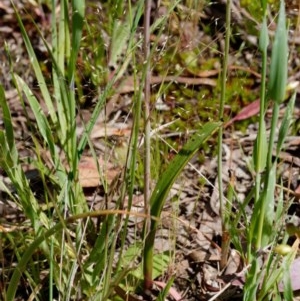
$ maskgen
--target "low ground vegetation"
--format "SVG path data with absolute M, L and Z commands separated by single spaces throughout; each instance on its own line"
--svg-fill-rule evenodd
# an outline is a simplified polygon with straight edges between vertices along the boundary
M 296 1 L 250 3 L 246 1 L 119 1 L 48 1 L 12 2 L 4 0 L 0 6 L 1 59 L 0 80 L 0 209 L 1 273 L 0 282 L 1 300 L 18 300 L 296 300 L 300 287 L 299 249 L 300 229 L 299 193 L 299 103 L 298 96 L 299 8 Z

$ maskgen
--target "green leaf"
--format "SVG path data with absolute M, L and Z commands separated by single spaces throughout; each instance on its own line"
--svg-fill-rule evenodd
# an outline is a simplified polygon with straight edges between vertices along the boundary
M 260 32 L 259 43 L 259 48 L 261 51 L 261 52 L 265 53 L 267 50 L 269 43 L 268 29 L 267 24 L 266 17 L 264 17 L 261 30 Z
M 17 82 L 19 87 L 25 94 L 29 102 L 31 108 L 34 114 L 38 127 L 39 131 L 41 134 L 44 140 L 48 145 L 50 149 L 52 155 L 54 158 L 55 150 L 54 140 L 53 138 L 50 126 L 44 113 L 38 101 L 31 90 L 29 88 L 25 82 L 20 77 L 16 75 Z
M 262 236 L 261 247 L 264 247 L 270 243 L 274 238 L 275 232 L 274 234 L 274 229 L 275 207 L 275 202 L 274 193 L 276 182 L 276 170 L 277 164 L 273 164 L 272 168 L 270 170 L 268 176 L 267 187 L 264 188 L 264 194 L 265 196 L 261 205 L 265 207 L 265 210 Z
M 279 130 L 277 146 L 276 151 L 276 155 L 278 156 L 283 146 L 283 144 L 288 133 L 288 131 L 292 122 L 294 106 L 295 106 L 296 92 L 292 95 L 292 96 L 285 110 L 285 113 Z
M 162 175 L 157 184 L 152 194 L 150 201 L 151 211 L 151 215 L 155 217 L 159 218 L 162 209 L 165 201 L 172 186 L 176 179 L 179 175 L 182 170 L 187 164 L 191 158 L 205 141 L 220 127 L 222 123 L 218 122 L 211 122 L 204 125 L 202 129 L 197 133 L 193 135 L 190 139 L 183 147 L 175 157 L 168 167 L 166 171 Z
M 260 147 L 259 149 L 259 143 L 261 143 L 267 141 L 267 136 L 265 123 L 264 119 L 261 124 L 261 128 L 255 141 L 253 152 L 253 160 L 254 164 L 255 172 L 259 173 L 263 172 L 266 166 L 268 148 L 266 147 Z
M 263 10 L 264 16 L 266 13 L 266 12 L 268 1 L 266 0 L 261 0 L 261 6 Z
M 166 253 L 156 254 L 153 257 L 153 277 L 154 279 L 162 275 L 166 270 L 169 265 L 170 261 L 170 255 L 168 252 L 164 252 Z M 142 270 L 142 265 L 139 265 L 138 267 L 130 272 L 130 274 L 138 280 L 142 279 L 143 275 Z M 140 254 L 140 249 L 137 250 Z M 136 260 L 136 255 L 135 258 Z
M 115 20 L 114 22 L 112 35 L 111 42 L 111 49 L 109 65 L 113 66 L 117 65 L 117 62 L 120 56 L 123 52 L 130 35 L 130 27 L 129 20 L 128 17 L 125 23 L 121 23 L 120 20 Z
M 162 289 L 157 298 L 157 301 L 162 301 L 167 300 L 168 295 L 171 288 L 175 279 L 175 276 L 172 276 L 168 281 L 165 287 Z
M 174 158 L 160 178 L 152 194 L 150 201 L 150 212 L 152 217 L 160 218 L 161 212 L 166 199 L 173 184 L 181 172 L 188 162 L 206 140 L 213 135 L 222 124 L 221 122 L 209 122 L 204 125 L 202 129 L 193 135 Z M 153 254 L 155 235 L 158 222 L 157 219 L 151 219 L 151 229 L 146 238 L 144 250 L 144 277 L 146 282 L 152 281 L 153 263 Z
M 10 155 L 11 153 L 5 136 L 5 132 L 1 130 L 0 131 L 0 154 L 1 152 L 0 161 L 0 165 L 6 172 L 6 170 L 14 167 L 15 163 L 12 159 Z
M 48 89 L 43 75 L 37 58 L 26 30 L 23 24 L 20 16 L 12 1 L 13 6 L 19 26 L 20 26 L 22 37 L 24 41 L 28 54 L 30 58 L 31 65 L 33 66 L 34 71 L 37 78 L 38 84 L 46 104 L 51 118 L 54 125 L 57 121 L 57 118 L 51 97 Z
M 244 288 L 243 287 L 244 295 L 243 300 L 252 301 L 252 300 L 256 300 L 256 294 L 259 284 L 259 282 L 257 281 L 260 268 L 259 266 L 258 259 L 256 258 L 254 258 L 251 263 L 251 265 L 250 269 L 247 274 L 246 278 L 246 282 Z
M 133 263 L 135 263 L 134 262 L 140 254 L 140 251 L 142 246 L 141 242 L 137 242 L 139 241 L 136 242 L 129 246 L 125 253 L 123 255 L 121 259 L 120 258 L 121 262 L 120 267 L 124 268 L 125 267 Z
M 269 94 L 270 98 L 278 103 L 282 102 L 284 100 L 286 91 L 288 64 L 288 36 L 286 26 L 285 8 L 284 1 L 281 0 L 280 8 L 277 27 L 275 35 L 275 39 L 273 44 L 272 51 L 270 71 L 269 82 Z
M 280 220 L 285 213 L 285 209 L 286 203 L 285 205 L 285 200 L 283 192 L 284 192 L 284 187 L 282 179 L 280 181 L 280 188 L 276 201 L 277 201 L 275 215 L 275 220 Z
M 73 0 L 72 3 L 72 36 L 71 47 L 72 47 L 69 67 L 68 74 L 69 82 L 72 83 L 74 82 L 74 73 L 76 62 L 77 57 L 80 45 L 82 35 L 82 31 L 84 19 L 85 7 L 85 1 L 83 0 Z
M 166 253 L 159 254 L 155 254 L 153 258 L 153 277 L 154 279 L 160 276 L 164 273 L 168 266 L 170 262 L 170 256 L 169 252 L 164 252 Z
M 11 117 L 10 110 L 7 103 L 5 96 L 4 90 L 1 84 L 0 86 L 0 105 L 2 109 L 3 115 L 3 121 L 4 123 L 7 140 L 8 145 L 10 150 L 11 150 L 15 149 L 14 136 L 14 132 Z

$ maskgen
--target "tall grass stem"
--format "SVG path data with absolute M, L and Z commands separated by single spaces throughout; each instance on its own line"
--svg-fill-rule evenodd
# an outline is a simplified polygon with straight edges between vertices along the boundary
M 144 88 L 144 134 L 145 137 L 144 142 L 144 212 L 147 216 L 150 211 L 150 206 L 149 202 L 150 198 L 150 182 L 151 178 L 150 169 L 150 152 L 151 148 L 150 141 L 151 128 L 150 113 L 150 99 L 151 93 L 150 80 L 151 76 L 150 63 L 150 20 L 151 6 L 152 0 L 146 0 L 145 4 L 144 19 L 144 48 L 143 46 L 144 54 L 144 71 L 145 75 Z M 146 236 L 150 228 L 150 224 L 148 220 L 145 220 L 146 224 L 145 226 Z
M 223 122 L 224 113 L 224 109 L 226 98 L 226 87 L 227 79 L 228 61 L 230 44 L 231 28 L 231 0 L 227 0 L 226 7 L 226 24 L 225 41 L 225 45 L 223 61 L 223 65 L 221 79 L 221 93 L 219 111 L 219 120 Z M 222 220 L 222 230 L 224 235 L 229 239 L 226 233 L 228 232 L 227 225 L 225 225 L 225 219 L 223 189 L 223 183 L 222 181 L 223 177 L 222 173 L 223 173 L 222 163 L 223 165 L 222 147 L 222 143 L 223 130 L 221 126 L 218 131 L 218 185 L 219 193 L 220 213 Z M 222 251 L 221 260 L 220 264 L 222 269 L 226 265 L 227 261 L 228 251 L 228 243 L 222 239 Z

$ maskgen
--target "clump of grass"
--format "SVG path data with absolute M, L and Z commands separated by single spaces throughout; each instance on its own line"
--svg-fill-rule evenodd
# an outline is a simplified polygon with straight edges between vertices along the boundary
M 236 243 L 236 247 L 243 254 L 245 262 L 249 264 L 249 269 L 246 274 L 246 283 L 244 289 L 244 300 L 263 300 L 271 296 L 278 296 L 277 286 L 283 276 L 289 277 L 286 273 L 286 268 L 282 267 L 281 256 L 275 250 L 279 240 L 286 242 L 287 234 L 283 237 L 279 235 L 284 224 L 284 217 L 287 211 L 284 203 L 282 185 L 278 198 L 275 203 L 275 189 L 277 178 L 277 160 L 292 121 L 292 115 L 295 99 L 295 92 L 291 98 L 278 131 L 277 146 L 275 143 L 277 130 L 279 107 L 285 98 L 287 85 L 288 39 L 286 25 L 284 1 L 281 1 L 276 31 L 272 49 L 270 68 L 267 81 L 269 39 L 268 35 L 266 11 L 267 2 L 263 1 L 262 9 L 264 13 L 260 35 L 259 46 L 262 56 L 262 62 L 260 104 L 259 128 L 253 151 L 253 166 L 255 178 L 254 191 L 250 192 L 233 225 L 225 212 L 231 212 L 231 200 L 227 202 L 227 206 L 222 213 L 224 224 L 224 233 L 231 233 L 232 239 Z M 246 253 L 241 243 L 236 240 L 236 227 L 241 220 L 243 216 L 246 235 Z M 265 117 L 266 107 L 272 102 L 273 110 L 270 134 L 268 138 L 266 130 Z M 251 217 L 247 217 L 243 211 L 244 206 L 248 204 L 253 198 L 253 210 Z M 291 250 L 283 259 L 285 264 L 290 265 L 295 255 L 295 251 Z M 287 286 L 284 294 L 290 298 L 292 294 L 290 286 Z M 261 263 L 261 255 L 269 249 L 267 259 Z M 224 263 L 227 259 L 227 251 L 223 249 L 224 253 Z M 276 148 L 275 160 L 273 157 Z M 230 240 L 227 238 L 227 247 Z M 220 179 L 222 173 L 218 173 Z M 221 158 L 221 151 L 218 156 Z
M 36 124 L 31 126 L 39 133 L 32 137 L 36 147 L 34 151 L 37 158 L 30 162 L 38 169 L 42 180 L 49 176 L 57 183 L 56 192 L 48 191 L 45 179 L 43 183 L 46 197 L 53 208 L 44 213 L 41 203 L 34 194 L 22 169 L 21 159 L 16 146 L 10 111 L 1 86 L 1 105 L 5 122 L 5 131 L 0 131 L 1 147 L 1 166 L 9 177 L 16 192 L 17 197 L 10 195 L 30 221 L 34 232 L 29 238 L 32 243 L 27 247 L 27 251 L 19 258 L 18 266 L 13 272 L 7 290 L 2 292 L 6 300 L 14 300 L 21 275 L 25 272 L 33 292 L 43 298 L 43 293 L 36 290 L 42 280 L 37 277 L 32 278 L 27 269 L 35 270 L 33 258 L 38 250 L 42 252 L 42 257 L 46 262 L 45 267 L 49 284 L 49 297 L 51 301 L 56 292 L 66 300 L 75 299 L 82 295 L 89 297 L 96 294 L 102 300 L 106 300 L 112 293 L 113 287 L 123 280 L 128 270 L 113 271 L 114 255 L 122 219 L 120 215 L 126 211 L 119 211 L 120 199 L 114 211 L 90 212 L 78 176 L 78 162 L 88 143 L 97 161 L 89 136 L 112 88 L 114 82 L 121 71 L 109 82 L 99 97 L 91 118 L 84 131 L 83 137 L 79 140 L 76 134 L 76 112 L 78 103 L 75 80 L 77 75 L 76 64 L 81 42 L 84 23 L 85 1 L 73 1 L 70 5 L 66 2 L 61 3 L 58 19 L 55 12 L 55 2 L 52 1 L 52 39 L 50 45 L 45 41 L 52 64 L 52 83 L 46 84 L 39 63 L 19 14 L 15 8 L 18 22 L 37 81 L 39 89 L 47 108 L 45 112 L 24 79 L 12 72 L 13 80 L 25 110 L 25 97 L 34 113 Z M 104 215 L 100 231 L 96 234 L 90 217 Z M 43 162 L 40 148 L 48 149 L 50 166 Z M 133 29 L 125 39 L 129 38 L 135 31 L 137 24 L 131 11 L 129 22 Z M 132 45 L 127 49 L 127 56 L 131 55 L 131 51 L 135 47 L 133 38 L 131 38 Z M 87 254 L 86 260 L 82 263 L 81 254 Z M 109 188 L 104 184 L 105 193 L 109 194 Z M 103 167 L 99 166 L 99 177 Z M 115 45 L 116 49 L 125 45 Z M 137 8 L 143 4 L 140 0 Z M 72 17 L 68 17 L 71 9 Z M 141 17 L 139 12 L 135 18 Z M 79 292 L 74 288 L 80 287 Z

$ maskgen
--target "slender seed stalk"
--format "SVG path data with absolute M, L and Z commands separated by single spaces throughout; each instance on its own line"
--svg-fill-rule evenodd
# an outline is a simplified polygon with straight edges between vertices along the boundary
M 264 122 L 264 118 L 266 107 L 266 84 L 267 64 L 267 60 L 268 52 L 267 54 L 268 40 L 268 35 L 264 36 L 263 33 L 260 38 L 260 48 L 262 56 L 261 84 L 260 95 L 260 105 L 259 124 L 257 142 L 257 147 L 256 162 L 254 162 L 255 166 L 256 175 L 255 180 L 255 202 L 256 206 L 260 206 L 262 204 L 256 204 L 259 200 L 261 192 L 261 173 L 264 169 L 265 165 L 261 166 L 261 158 L 264 156 L 263 153 L 264 152 L 263 147 L 265 147 L 265 138 L 264 126 L 265 128 Z M 253 232 L 248 234 L 250 235 L 247 253 L 248 256 L 249 261 L 251 257 L 251 249 Z M 262 25 L 262 32 L 267 32 L 267 27 L 266 18 L 265 16 Z M 260 248 L 261 242 L 259 239 L 256 239 L 256 247 Z M 263 222 L 264 217 L 262 216 L 263 212 L 261 212 L 260 217 Z
M 226 94 L 226 87 L 227 77 L 228 61 L 230 42 L 231 28 L 230 24 L 231 20 L 231 11 L 230 13 L 231 5 L 231 0 L 227 0 L 226 9 L 226 24 L 225 45 L 222 74 L 221 81 L 221 95 L 219 111 L 219 120 L 223 121 L 224 114 L 224 110 Z M 223 195 L 222 170 L 222 139 L 223 131 L 221 126 L 218 132 L 218 179 L 219 193 L 220 209 L 220 213 L 222 220 L 222 230 L 223 234 L 227 233 L 226 237 L 229 241 L 227 226 L 225 222 L 224 201 Z M 222 240 L 222 252 L 220 266 L 221 264 L 221 269 L 226 265 L 227 261 L 228 250 L 229 244 L 226 243 L 226 241 Z
M 145 215 L 149 215 L 150 211 L 150 129 L 150 93 L 151 95 L 150 86 L 150 24 L 151 0 L 148 0 L 145 2 L 144 13 L 144 65 L 145 63 L 144 70 L 145 74 L 144 83 L 144 134 L 145 138 L 144 143 L 144 211 Z M 146 257 L 151 261 L 144 264 L 144 285 L 145 289 L 150 289 L 152 286 L 152 266 L 153 254 Z M 145 219 L 144 223 L 144 238 L 149 235 L 150 231 L 150 220 Z M 148 252 L 146 244 L 144 252 Z M 152 234 L 155 235 L 155 232 Z
M 271 125 L 271 129 L 269 142 L 268 153 L 267 161 L 266 174 L 264 186 L 266 190 L 269 186 L 269 177 L 268 175 L 271 170 L 273 164 L 276 164 L 276 161 L 272 164 L 272 159 L 274 144 L 276 133 L 276 128 L 278 121 L 279 114 L 279 110 L 280 104 L 279 106 L 278 102 L 274 102 L 273 112 Z M 261 247 L 263 230 L 264 226 L 264 220 L 266 212 L 266 204 L 262 204 L 259 218 L 258 233 L 256 244 L 256 249 L 257 251 Z M 264 201 L 269 201 L 265 199 Z
M 149 202 L 150 196 L 150 133 L 151 129 L 150 124 L 150 93 L 151 95 L 150 86 L 150 79 L 151 75 L 150 66 L 150 20 L 151 4 L 151 0 L 147 0 L 145 5 L 144 24 L 144 62 L 145 66 L 144 97 L 144 131 L 145 138 L 144 143 L 144 212 L 147 216 L 150 211 L 150 206 Z M 146 228 L 148 233 L 150 225 L 146 219 L 146 224 L 149 224 Z

